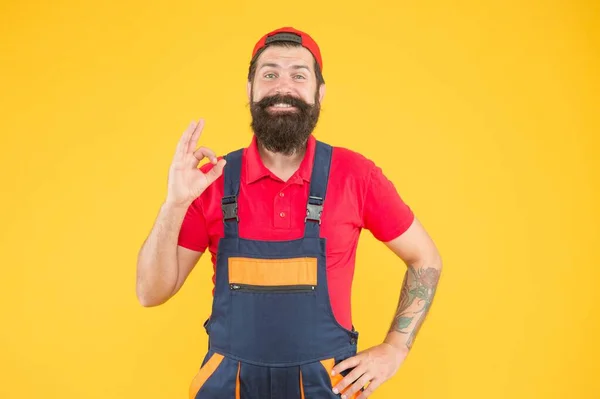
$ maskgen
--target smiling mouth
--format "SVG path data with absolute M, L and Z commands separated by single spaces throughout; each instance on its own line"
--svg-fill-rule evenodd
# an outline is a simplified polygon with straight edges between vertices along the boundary
M 270 110 L 274 110 L 278 112 L 281 111 L 296 110 L 296 107 L 293 106 L 289 104 L 283 103 L 278 103 L 268 107 Z

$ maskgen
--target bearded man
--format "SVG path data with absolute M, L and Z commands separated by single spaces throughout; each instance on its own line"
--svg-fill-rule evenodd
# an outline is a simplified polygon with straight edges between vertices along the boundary
M 214 269 L 212 312 L 204 324 L 209 337 L 209 347 L 189 390 L 189 398 L 295 399 L 306 398 L 365 398 L 396 373 L 407 355 L 431 305 L 440 276 L 441 262 L 436 246 L 398 191 L 374 162 L 352 150 L 331 146 L 313 137 L 325 91 L 322 56 L 319 47 L 309 35 L 289 26 L 265 34 L 254 46 L 249 69 L 247 89 L 251 109 L 253 137 L 249 146 L 218 158 L 208 147 L 196 148 L 205 121 L 192 122 L 181 138 L 169 172 L 168 193 L 153 227 L 138 255 L 136 293 L 143 307 L 160 305 L 176 294 L 203 253 L 209 249 Z M 407 267 L 395 316 L 382 344 L 357 352 L 358 334 L 351 320 L 351 292 L 358 239 L 363 228 L 368 230 L 398 256 Z M 210 162 L 199 168 L 199 162 L 206 157 Z M 376 265 L 369 265 L 373 273 L 381 272 Z

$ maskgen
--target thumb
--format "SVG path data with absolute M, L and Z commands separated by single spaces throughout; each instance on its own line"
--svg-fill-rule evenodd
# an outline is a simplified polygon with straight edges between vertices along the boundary
M 211 184 L 221 176 L 223 172 L 224 167 L 226 164 L 226 160 L 224 159 L 220 159 L 213 168 L 212 168 L 205 174 L 208 181 L 208 184 Z

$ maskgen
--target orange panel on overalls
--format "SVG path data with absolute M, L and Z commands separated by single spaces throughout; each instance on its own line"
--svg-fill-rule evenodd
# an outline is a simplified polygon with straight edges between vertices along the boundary
M 332 147 L 317 141 L 303 238 L 290 241 L 264 241 L 243 239 L 238 236 L 238 223 L 244 223 L 237 215 L 242 159 L 242 149 L 228 154 L 224 174 L 224 196 L 222 202 L 225 236 L 219 242 L 217 256 L 216 281 L 212 312 L 205 326 L 209 337 L 209 348 L 201 367 L 190 387 L 190 399 L 229 398 L 252 399 L 317 399 L 340 398 L 332 390 L 332 384 L 339 380 L 339 375 L 334 382 L 330 374 L 332 366 L 356 354 L 358 333 L 344 328 L 336 320 L 332 312 L 327 285 L 326 262 L 326 241 L 319 236 L 321 218 L 331 162 Z

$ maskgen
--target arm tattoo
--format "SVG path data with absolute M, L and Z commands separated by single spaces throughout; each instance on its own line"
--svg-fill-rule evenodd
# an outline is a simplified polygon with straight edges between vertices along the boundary
M 432 267 L 426 268 L 416 268 L 409 265 L 405 275 L 402 287 L 398 306 L 390 331 L 396 331 L 405 334 L 409 334 L 407 343 L 407 347 L 410 349 L 432 303 L 435 293 L 440 274 L 440 270 Z

